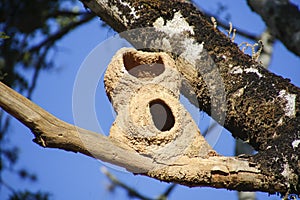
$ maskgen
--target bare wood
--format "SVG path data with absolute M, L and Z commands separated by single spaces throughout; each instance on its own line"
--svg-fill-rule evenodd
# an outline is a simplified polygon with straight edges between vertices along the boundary
M 225 122 L 225 126 L 231 130 L 234 135 L 245 140 L 249 139 L 250 143 L 260 151 L 255 157 L 243 158 L 229 158 L 213 155 L 207 158 L 191 157 L 182 157 L 174 163 L 166 165 L 158 163 L 131 150 L 123 148 L 117 142 L 95 133 L 68 124 L 58 119 L 4 85 L 0 83 L 0 106 L 9 113 L 21 121 L 25 126 L 29 127 L 36 137 L 35 141 L 42 146 L 62 149 L 75 152 L 79 152 L 124 167 L 132 172 L 144 174 L 165 181 L 172 181 L 191 186 L 202 186 L 221 187 L 238 190 L 259 190 L 271 193 L 278 192 L 285 194 L 291 192 L 299 194 L 299 138 L 299 120 L 300 90 L 287 81 L 264 70 L 260 65 L 244 54 L 227 38 L 204 19 L 201 13 L 190 4 L 180 0 L 176 0 L 171 3 L 167 1 L 136 1 L 132 0 L 114 1 L 91 0 L 83 2 L 118 31 L 139 27 L 154 26 L 158 29 L 165 30 L 164 24 L 172 23 L 178 19 L 189 26 L 182 32 L 190 32 L 187 37 L 191 39 L 200 47 L 204 47 L 213 58 L 225 81 L 228 103 L 228 117 Z M 201 79 L 200 72 L 202 65 L 196 66 L 189 66 L 192 70 L 186 70 L 179 59 L 178 68 L 193 84 L 199 98 L 200 104 L 206 111 L 210 113 L 210 97 Z M 273 111 L 279 119 L 269 122 L 265 112 Z M 287 105 L 290 95 L 295 106 L 291 108 L 293 113 L 286 113 Z M 269 85 L 274 87 L 266 89 L 261 78 Z M 263 101 L 268 98 L 273 98 L 273 102 Z M 274 132 L 278 134 L 275 138 L 271 137 Z M 146 4 L 142 7 L 138 7 L 141 2 Z M 265 99 L 264 91 L 269 91 Z M 252 112 L 253 105 L 257 112 Z M 193 74 L 197 69 L 199 74 Z M 140 13 L 133 13 L 134 9 Z M 170 39 L 167 34 L 165 39 Z M 135 14 L 141 14 L 138 18 Z M 250 82 L 257 85 L 249 85 Z M 253 93 L 254 89 L 259 93 Z M 266 126 L 258 126 L 262 123 Z M 151 41 L 146 37 L 147 42 Z
M 222 124 L 235 136 L 247 142 L 259 152 L 251 158 L 254 162 L 258 162 L 264 172 L 277 177 L 277 182 L 289 185 L 291 193 L 299 193 L 300 189 L 300 150 L 300 113 L 300 89 L 293 85 L 290 81 L 265 70 L 261 64 L 255 61 L 256 53 L 252 58 L 241 51 L 236 44 L 232 43 L 231 39 L 218 30 L 202 13 L 189 2 L 180 0 L 168 1 L 134 0 L 113 1 L 95 0 L 82 0 L 82 2 L 118 32 L 139 28 L 151 27 L 155 30 L 148 34 L 141 30 L 139 34 L 123 36 L 138 48 L 152 46 L 155 50 L 155 44 L 160 40 L 162 44 L 168 44 L 167 50 L 175 53 L 180 58 L 182 54 L 191 53 L 189 63 L 177 60 L 178 70 L 187 78 L 197 94 L 199 107 L 209 114 L 214 113 L 213 118 Z M 221 87 L 212 81 L 223 79 L 225 97 L 219 94 L 220 90 L 215 90 L 213 97 L 208 89 Z M 104 13 L 98 11 L 103 9 L 111 11 Z M 226 105 L 219 103 L 226 99 Z M 217 102 L 212 104 L 212 99 Z M 122 36 L 127 34 L 121 33 Z M 226 116 L 222 113 L 226 112 Z
M 131 172 L 145 175 L 156 178 L 163 181 L 174 182 L 190 186 L 206 186 L 239 190 L 257 190 L 271 192 L 269 193 L 286 191 L 286 186 L 272 181 L 275 177 L 268 177 L 261 173 L 259 166 L 244 159 L 217 156 L 213 156 L 208 158 L 195 158 L 183 157 L 172 164 L 167 165 L 159 164 L 147 157 L 142 156 L 133 151 L 120 147 L 123 146 L 100 134 L 79 128 L 58 119 L 29 100 L 0 82 L 0 107 L 13 116 L 30 129 L 35 136 L 35 142 L 45 148 L 56 148 L 69 151 L 77 152 L 114 164 L 124 167 Z
M 103 161 L 123 167 L 132 172 L 143 172 L 151 170 L 155 166 L 150 159 L 143 157 L 136 153 L 122 148 L 103 135 L 92 132 L 67 123 L 55 117 L 32 102 L 31 101 L 0 82 L 0 107 L 4 109 L 8 113 L 13 116 L 31 130 L 35 137 L 34 142 L 45 148 L 56 148 L 74 152 L 79 152 L 88 156 L 94 157 Z

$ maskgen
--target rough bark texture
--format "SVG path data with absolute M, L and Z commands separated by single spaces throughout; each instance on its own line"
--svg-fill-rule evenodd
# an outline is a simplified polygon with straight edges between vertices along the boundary
M 263 49 L 258 61 L 262 62 L 263 66 L 267 69 L 271 61 L 272 54 L 273 52 L 274 38 L 275 37 L 270 34 L 269 29 L 266 29 L 261 35 L 259 39 L 263 42 Z M 242 154 L 251 155 L 254 153 L 253 147 L 237 138 L 235 145 L 235 155 L 237 156 Z M 238 196 L 239 200 L 256 200 L 256 193 L 254 192 L 238 192 Z
M 141 33 L 132 37 L 126 38 L 136 46 L 142 42 L 152 45 L 158 40 L 158 36 L 171 46 L 171 51 L 176 53 L 179 58 L 195 46 L 199 48 L 203 47 L 207 53 L 200 50 L 199 54 L 195 55 L 187 62 L 183 62 L 178 58 L 178 68 L 194 87 L 198 97 L 200 108 L 210 114 L 214 113 L 215 119 L 220 122 L 224 121 L 222 113 L 227 112 L 224 125 L 234 136 L 246 141 L 259 152 L 251 159 L 260 166 L 264 173 L 275 176 L 278 183 L 283 183 L 289 188 L 286 192 L 299 193 L 300 187 L 299 171 L 300 167 L 299 155 L 300 127 L 300 89 L 291 84 L 289 80 L 269 72 L 253 60 L 250 56 L 246 55 L 228 38 L 211 24 L 201 12 L 188 2 L 178 0 L 173 2 L 167 1 L 133 0 L 119 1 L 115 0 L 107 2 L 99 0 L 95 1 L 81 1 L 99 16 L 106 20 L 111 27 L 120 32 L 126 30 L 144 27 L 154 27 L 157 33 L 153 35 Z M 224 84 L 227 106 L 220 103 L 225 100 L 216 88 L 213 93 L 209 90 L 217 85 L 208 79 L 213 79 L 219 74 Z M 99 7 L 113 8 L 110 13 L 99 13 Z M 192 75 L 186 71 L 198 72 Z M 217 69 L 211 67 L 214 63 Z M 183 25 L 187 27 L 180 29 Z
M 144 174 L 165 181 L 176 182 L 190 186 L 210 186 L 218 188 L 253 191 L 258 190 L 273 193 L 278 192 L 282 194 L 295 193 L 300 195 L 300 183 L 299 179 L 300 169 L 299 153 L 300 143 L 300 89 L 291 84 L 289 80 L 284 79 L 269 72 L 247 55 L 240 51 L 236 44 L 219 31 L 190 3 L 180 0 L 171 1 L 131 0 L 113 1 L 97 0 L 83 0 L 82 2 L 115 29 L 119 32 L 137 28 L 145 28 L 121 34 L 138 48 L 146 50 L 155 50 L 159 48 L 173 56 L 176 68 L 189 82 L 195 90 L 199 103 L 200 108 L 208 113 L 237 137 L 249 142 L 258 152 L 254 157 L 224 157 L 208 153 L 206 157 L 187 154 L 168 164 L 157 162 L 146 155 L 140 154 L 117 141 L 71 125 L 61 121 L 4 85 L 0 83 L 0 106 L 9 113 L 14 116 L 32 130 L 36 137 L 35 141 L 45 147 L 58 148 L 81 153 L 124 167 L 132 172 Z M 144 27 L 152 27 L 150 31 Z
M 254 12 L 260 15 L 274 36 L 280 40 L 289 50 L 299 56 L 300 56 L 300 13 L 299 8 L 288 0 L 275 1 L 273 0 L 247 0 L 248 4 Z
M 257 165 L 248 161 L 246 158 L 234 158 L 211 155 L 207 158 L 199 157 L 190 157 L 187 155 L 181 157 L 173 162 L 168 164 L 155 162 L 155 160 L 137 153 L 137 152 L 124 147 L 124 144 L 121 144 L 114 139 L 110 139 L 103 135 L 79 128 L 58 119 L 29 100 L 11 89 L 0 82 L 0 107 L 16 118 L 31 130 L 35 137 L 35 142 L 45 148 L 58 148 L 64 150 L 75 152 L 79 152 L 125 168 L 129 171 L 137 174 L 141 174 L 153 177 L 163 181 L 171 182 L 175 182 L 189 186 L 206 186 L 236 190 L 257 190 L 271 193 L 278 192 L 284 193 L 287 189 L 285 184 L 278 183 L 273 176 L 269 177 L 262 173 Z

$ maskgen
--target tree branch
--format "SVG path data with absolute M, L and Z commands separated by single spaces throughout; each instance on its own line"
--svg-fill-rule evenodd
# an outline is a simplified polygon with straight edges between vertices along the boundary
M 56 10 L 58 11 L 53 11 L 53 12 L 48 14 L 47 17 L 47 18 L 51 18 L 53 17 L 55 18 L 59 16 L 64 16 L 69 17 L 76 16 L 85 15 L 89 13 L 86 11 L 78 11 L 62 10 Z
M 248 4 L 252 10 L 261 16 L 274 36 L 280 40 L 289 50 L 299 56 L 300 56 L 300 12 L 297 6 L 287 0 L 282 1 L 264 0 L 265 1 L 257 0 L 247 0 Z
M 143 172 L 151 170 L 154 166 L 151 160 L 147 158 L 139 156 L 137 153 L 123 149 L 103 135 L 88 131 L 64 122 L 58 119 L 32 102 L 31 101 L 0 82 L 0 107 L 13 116 L 31 130 L 35 137 L 34 141 L 42 147 L 57 148 L 74 152 L 79 152 L 86 155 L 97 158 L 110 163 L 123 167 L 132 172 Z
M 35 142 L 45 147 L 58 148 L 81 153 L 124 167 L 131 172 L 143 174 L 168 182 L 174 182 L 190 186 L 207 186 L 230 189 L 251 191 L 258 190 L 272 193 L 279 192 L 283 194 L 290 193 L 300 194 L 299 162 L 300 134 L 300 89 L 293 85 L 287 80 L 273 74 L 264 69 L 261 65 L 245 54 L 222 33 L 213 27 L 193 5 L 181 0 L 167 1 L 133 0 L 113 1 L 91 0 L 83 0 L 83 3 L 115 29 L 121 31 L 144 27 L 153 27 L 150 33 L 145 29 L 140 29 L 136 32 L 129 32 L 120 34 L 138 48 L 149 49 L 166 48 L 173 53 L 176 64 L 177 70 L 181 72 L 194 88 L 199 102 L 199 107 L 211 115 L 220 123 L 224 122 L 224 126 L 231 131 L 233 135 L 247 141 L 260 152 L 253 157 L 238 158 L 234 157 L 224 157 L 214 154 L 204 157 L 191 157 L 187 155 L 182 156 L 173 163 L 165 164 L 157 162 L 149 157 L 136 152 L 113 139 L 79 128 L 61 121 L 4 85 L 0 83 L 0 106 L 32 130 L 35 137 Z
M 291 84 L 289 80 L 276 75 L 264 69 L 262 65 L 241 51 L 236 44 L 232 43 L 230 39 L 213 26 L 199 10 L 194 7 L 191 3 L 179 0 L 171 1 L 129 0 L 120 2 L 116 0 L 108 2 L 100 0 L 82 0 L 82 2 L 118 32 L 139 28 L 153 27 L 149 33 L 145 28 L 133 33 L 120 33 L 125 38 L 138 49 L 162 49 L 176 54 L 177 69 L 182 73 L 193 87 L 196 93 L 200 108 L 209 114 L 231 132 L 234 136 L 246 141 L 259 152 L 252 160 L 259 163 L 264 172 L 276 176 L 278 182 L 287 183 L 291 186 L 290 192 L 299 193 L 300 189 L 299 153 L 300 129 L 300 89 Z
M 102 167 L 101 170 L 104 175 L 112 182 L 114 188 L 115 187 L 119 187 L 124 189 L 127 193 L 129 197 L 133 197 L 137 198 L 141 200 L 155 200 L 151 198 L 149 198 L 141 194 L 135 189 L 131 187 L 119 180 L 104 167 Z
M 237 190 L 256 190 L 265 191 L 270 193 L 279 192 L 285 192 L 287 189 L 285 185 L 277 182 L 274 177 L 269 177 L 262 173 L 257 165 L 248 161 L 244 158 L 237 158 L 214 156 L 207 158 L 193 158 L 183 157 L 170 165 L 164 165 L 156 162 L 148 157 L 143 156 L 129 149 L 124 149 L 121 144 L 102 135 L 69 124 L 58 119 L 29 100 L 0 82 L 0 107 L 13 116 L 30 129 L 35 137 L 34 142 L 43 147 L 60 149 L 75 152 L 79 152 L 88 156 L 100 159 L 103 161 L 118 165 L 125 168 L 129 171 L 134 173 L 141 174 L 156 178 L 163 181 L 174 182 L 190 186 L 207 186 L 219 188 L 225 188 Z
M 34 46 L 29 49 L 28 51 L 31 52 L 39 51 L 42 47 L 51 45 L 52 44 L 57 40 L 64 36 L 67 33 L 72 30 L 76 27 L 90 20 L 94 17 L 94 15 L 90 13 L 87 13 L 83 15 L 82 19 L 78 20 L 80 21 L 73 22 L 59 30 L 53 34 L 49 36 L 43 41 L 37 45 Z

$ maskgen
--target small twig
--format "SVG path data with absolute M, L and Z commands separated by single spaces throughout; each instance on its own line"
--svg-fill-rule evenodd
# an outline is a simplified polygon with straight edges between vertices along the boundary
M 237 29 L 233 28 L 233 26 L 231 22 L 229 22 L 229 30 L 227 31 L 228 33 L 228 37 L 231 38 L 231 41 L 234 42 L 236 34 L 236 30 Z M 232 37 L 231 35 L 232 32 Z
M 233 34 L 231 38 L 231 41 L 234 42 L 236 35 L 236 31 L 237 31 L 234 27 L 233 32 Z
M 160 195 L 156 198 L 150 198 L 146 197 L 138 192 L 136 189 L 132 188 L 126 184 L 122 182 L 119 180 L 106 169 L 108 168 L 102 167 L 101 169 L 102 173 L 106 175 L 108 179 L 112 182 L 113 186 L 118 186 L 126 190 L 129 196 L 138 198 L 142 200 L 166 200 L 171 193 L 174 189 L 176 185 L 177 184 L 172 184 L 166 189 L 164 193 Z
M 177 185 L 175 184 L 171 184 L 166 190 L 163 194 L 158 197 L 157 200 L 166 200 L 167 198 L 171 193 Z
M 1 121 L 3 117 L 3 123 L 2 121 L 0 124 L 0 135 L 4 135 L 4 133 L 8 130 L 10 123 L 10 118 L 12 118 L 8 115 L 5 116 L 4 113 L 4 111 L 2 110 L 0 110 L 0 119 Z M 6 117 L 5 120 L 4 117 L 5 117 Z
M 259 58 L 264 46 L 262 40 L 259 40 L 257 44 L 256 42 L 257 46 L 259 46 L 259 48 L 256 53 L 255 52 L 252 56 L 256 62 L 257 61 L 258 61 Z
M 238 46 L 240 47 L 244 45 L 246 45 L 242 48 L 242 52 L 246 52 L 244 51 L 249 47 L 251 47 L 252 57 L 253 60 L 257 61 L 263 49 L 263 43 L 260 39 L 257 43 L 253 44 L 254 45 L 247 43 L 249 42 L 243 42 Z M 256 52 L 255 50 L 255 47 L 258 46 L 259 46 L 259 48 Z
M 242 30 L 238 28 L 235 30 L 236 34 L 237 34 L 244 37 L 249 39 L 252 40 L 256 41 L 259 40 L 259 36 L 248 32 L 249 31 Z M 210 13 L 205 11 L 205 13 L 207 16 L 211 16 L 211 20 L 213 17 L 218 23 L 218 25 L 226 30 L 229 30 L 230 29 L 230 25 L 228 25 L 228 22 L 223 21 L 225 20 L 222 20 L 216 16 L 214 16 L 214 15 Z
M 207 127 L 207 129 L 202 132 L 202 134 L 204 137 L 208 134 L 209 134 L 211 130 L 215 128 L 218 124 L 219 123 L 215 122 L 213 124 Z
M 47 44 L 59 39 L 74 28 L 92 19 L 95 15 L 91 13 L 87 13 L 81 20 L 71 23 L 48 37 L 43 41 L 37 45 L 30 48 L 28 51 L 31 52 L 37 51 L 44 46 L 47 45 Z
M 229 22 L 229 28 L 227 32 L 228 32 L 228 37 L 230 37 L 233 27 L 232 29 L 232 22 Z
M 112 183 L 116 186 L 118 186 L 126 190 L 129 196 L 138 198 L 142 200 L 153 200 L 153 199 L 146 197 L 145 196 L 137 192 L 136 189 L 130 187 L 124 183 L 120 181 L 107 170 L 107 168 L 103 167 L 101 169 L 102 173 L 106 175 Z
M 75 12 L 77 11 L 62 10 L 58 10 L 56 11 L 55 11 L 51 13 L 50 12 L 47 16 L 47 18 L 55 18 L 59 16 L 68 16 L 66 17 L 70 16 L 73 17 L 71 16 L 76 16 L 85 15 L 89 13 L 85 11 L 81 11 Z
M 2 185 L 8 189 L 10 191 L 15 194 L 16 192 L 17 194 L 16 190 L 3 180 L 1 176 L 0 181 L 0 185 Z
M 33 75 L 31 84 L 28 89 L 27 99 L 28 97 L 30 100 L 33 90 L 35 89 L 38 77 L 39 77 L 39 74 L 42 68 L 42 63 L 46 56 L 48 52 L 48 51 L 52 45 L 51 44 L 49 45 L 45 48 L 43 53 L 41 54 L 37 63 L 36 64 L 35 68 L 34 68 L 35 70 Z

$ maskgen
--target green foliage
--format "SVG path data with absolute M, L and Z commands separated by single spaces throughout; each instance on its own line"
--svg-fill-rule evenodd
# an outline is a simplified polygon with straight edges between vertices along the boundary
M 0 39 L 9 39 L 10 37 L 3 32 L 0 32 Z
M 53 68 L 53 63 L 49 57 L 47 57 L 48 54 L 54 46 L 56 41 L 63 37 L 67 33 L 82 23 L 79 23 L 91 15 L 84 10 L 79 12 L 79 9 L 73 0 L 67 0 L 63 1 L 59 0 L 2 0 L 0 3 L 0 26 L 2 29 L 1 38 L 6 39 L 1 41 L 0 53 L 1 57 L 0 58 L 4 61 L 3 66 L 0 70 L 3 74 L 7 74 L 2 81 L 9 86 L 14 88 L 23 93 L 25 92 L 29 93 L 27 96 L 31 95 L 33 89 L 32 83 L 23 74 L 23 70 L 32 69 L 37 73 L 42 69 L 49 69 Z
M 92 19 L 93 15 L 89 13 L 84 9 L 80 10 L 76 4 L 79 1 L 71 0 L 0 0 L 0 25 L 1 29 L 0 36 L 0 81 L 13 88 L 24 95 L 30 98 L 40 72 L 45 69 L 49 70 L 54 68 L 53 59 L 49 56 L 49 52 L 53 51 L 56 42 L 72 30 L 76 28 L 80 25 Z M 49 194 L 41 192 L 19 191 L 10 186 L 9 180 L 3 180 L 2 175 L 5 170 L 23 179 L 29 180 L 33 182 L 37 181 L 37 177 L 33 173 L 29 173 L 27 169 L 16 169 L 15 164 L 18 162 L 19 152 L 18 148 L 9 143 L 9 138 L 7 132 L 9 131 L 10 117 L 0 109 L 0 194 L 2 189 L 10 190 L 12 194 L 10 199 L 19 200 L 37 200 L 41 199 L 44 200 L 49 198 Z M 28 72 L 32 73 L 32 77 L 28 76 Z M 23 75 L 27 69 L 27 76 Z

